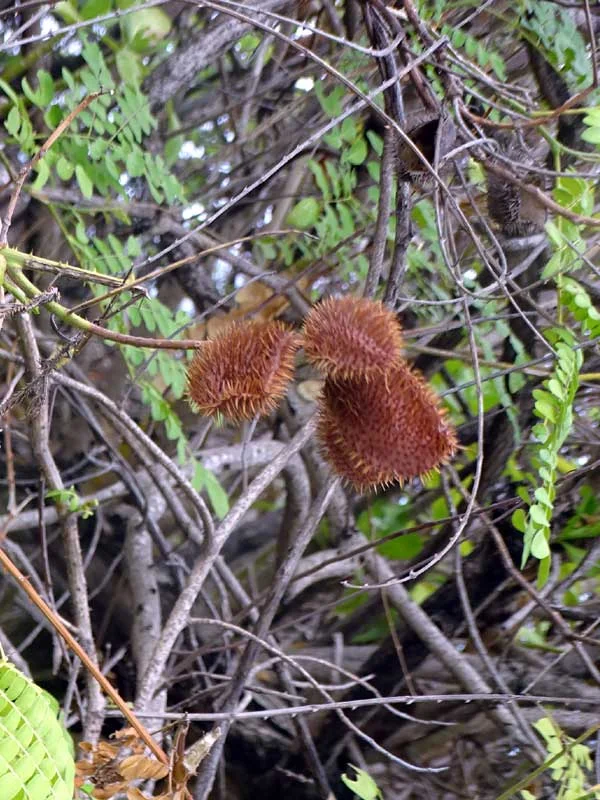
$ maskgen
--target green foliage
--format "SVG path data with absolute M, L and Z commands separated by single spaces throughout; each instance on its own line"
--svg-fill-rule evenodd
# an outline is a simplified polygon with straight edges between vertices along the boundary
M 422 291 L 424 295 L 439 300 L 448 299 L 451 295 L 452 289 L 445 275 L 440 269 L 440 265 L 443 261 L 443 256 L 440 248 L 434 207 L 432 202 L 428 199 L 422 199 L 414 204 L 412 211 L 412 222 L 419 235 L 409 243 L 407 254 L 407 261 L 411 278 L 415 283 L 417 291 Z M 436 321 L 433 311 L 433 307 L 422 307 L 417 305 L 413 311 L 431 323 Z
M 75 119 L 67 130 L 37 164 L 38 177 L 33 187 L 39 192 L 54 174 L 57 183 L 69 181 L 74 173 L 83 196 L 88 200 L 95 192 L 106 197 L 113 195 L 129 197 L 122 176 L 128 176 L 128 184 L 135 178 L 143 177 L 155 201 L 172 205 L 183 198 L 183 188 L 167 168 L 163 157 L 144 148 L 144 140 L 156 127 L 156 121 L 149 109 L 147 100 L 140 88 L 132 79 L 130 70 L 116 83 L 99 46 L 83 37 L 82 57 L 86 65 L 75 74 L 65 67 L 62 71 L 62 81 L 56 81 L 42 69 L 37 76 L 38 88 L 33 90 L 25 77 L 22 82 L 23 93 L 30 103 L 44 111 L 43 118 L 49 132 L 53 131 L 87 94 L 100 91 L 105 92 Z M 1 87 L 14 104 L 5 121 L 6 129 L 28 157 L 33 155 L 39 146 L 22 101 L 3 83 Z
M 167 36 L 171 28 L 171 19 L 161 8 L 145 8 L 122 17 L 122 30 L 129 45 L 135 52 L 143 52 L 153 47 Z
M 93 516 L 98 505 L 98 501 L 95 499 L 83 502 L 75 490 L 73 486 L 69 488 L 60 490 L 51 490 L 46 493 L 46 498 L 56 500 L 57 504 L 64 505 L 72 513 L 77 513 L 81 515 L 84 520 Z
M 311 197 L 302 198 L 292 209 L 287 216 L 287 224 L 294 228 L 298 228 L 302 230 L 310 229 L 315 225 L 319 218 L 321 210 L 319 201 L 315 198 Z
M 212 506 L 217 516 L 221 519 L 226 515 L 229 509 L 229 501 L 226 493 L 220 484 L 212 473 L 204 467 L 198 461 L 194 460 L 194 474 L 192 480 L 193 487 L 199 492 L 205 488 Z
M 560 286 L 561 292 L 561 304 L 570 311 L 574 318 L 580 323 L 583 333 L 591 337 L 596 337 L 600 335 L 600 313 L 594 306 L 588 293 L 581 284 L 570 278 L 563 278 Z
M 383 543 L 377 547 L 377 551 L 388 558 L 395 560 L 407 560 L 416 557 L 421 551 L 424 545 L 423 538 L 419 533 L 412 533 L 402 534 L 403 530 L 410 525 L 411 517 L 410 507 L 391 502 L 382 498 L 378 498 L 373 501 L 367 510 L 361 512 L 357 519 L 357 528 L 368 537 L 374 536 L 378 538 L 386 537 L 391 534 L 398 533 L 397 537 Z
M 528 623 L 519 629 L 518 636 L 518 642 L 525 647 L 551 653 L 559 654 L 563 652 L 561 648 L 551 645 L 548 641 L 548 634 L 550 633 L 551 623 L 547 620 L 539 620 L 533 624 Z
M 83 36 L 82 58 L 85 64 L 76 74 L 63 67 L 61 81 L 55 81 L 44 69 L 37 73 L 37 87 L 31 87 L 25 77 L 22 82 L 23 94 L 30 103 L 44 111 L 44 121 L 48 130 L 38 134 L 34 132 L 23 100 L 0 80 L 0 86 L 13 104 L 5 120 L 5 129 L 28 157 L 33 156 L 39 147 L 39 140 L 47 137 L 89 92 L 106 91 L 73 121 L 68 129 L 36 165 L 37 175 L 31 190 L 41 192 L 48 182 L 59 186 L 74 179 L 85 200 L 100 195 L 107 198 L 120 197 L 126 200 L 146 187 L 156 203 L 174 204 L 184 199 L 183 187 L 170 171 L 163 156 L 145 147 L 145 140 L 156 128 L 157 123 L 136 79 L 140 74 L 141 62 L 133 50 L 120 50 L 115 66 L 122 80 L 117 83 L 99 46 Z M 132 326 L 164 338 L 176 338 L 191 321 L 185 312 L 173 312 L 156 297 L 148 296 L 133 302 L 132 293 L 126 290 L 126 281 L 132 270 L 132 259 L 141 255 L 142 245 L 137 237 L 130 235 L 125 242 L 115 234 L 95 235 L 95 226 L 86 219 L 93 211 L 71 206 L 62 211 L 62 228 L 81 266 L 91 271 L 124 278 L 124 287 L 115 306 L 114 299 L 100 303 L 107 316 L 103 323 L 111 330 L 127 334 Z M 167 438 L 174 443 L 180 464 L 190 462 L 197 475 L 199 466 L 188 451 L 186 434 L 172 402 L 183 399 L 186 383 L 186 361 L 158 349 L 152 356 L 134 347 L 122 346 L 121 350 L 131 378 L 140 388 L 153 420 L 164 425 Z M 168 18 L 161 9 L 145 9 L 124 17 L 129 38 L 137 50 L 144 49 L 149 38 L 162 38 Z M 226 495 L 212 474 L 206 473 L 197 487 L 205 488 L 217 515 L 222 517 L 229 507 Z M 88 504 L 82 508 L 74 490 L 69 490 L 57 500 L 86 516 L 94 512 Z M 79 10 L 71 6 L 74 16 L 100 13 L 100 6 L 87 3 Z M 115 221 L 129 222 L 127 213 L 114 211 Z M 92 284 L 91 289 L 98 298 L 103 295 L 104 287 Z
M 255 245 L 256 253 L 265 261 L 282 261 L 286 266 L 307 264 L 330 258 L 334 252 L 336 261 L 340 264 L 342 277 L 356 281 L 365 279 L 369 264 L 364 254 L 357 251 L 354 241 L 367 222 L 374 220 L 378 191 L 376 186 L 369 186 L 369 205 L 360 202 L 356 195 L 359 167 L 365 165 L 372 179 L 378 181 L 379 159 L 381 152 L 381 139 L 372 132 L 365 132 L 357 119 L 348 117 L 323 137 L 331 152 L 325 156 L 310 160 L 308 166 L 314 180 L 314 190 L 295 204 L 287 215 L 286 224 L 294 228 L 311 232 L 314 236 L 300 237 L 296 234 L 280 238 L 262 237 Z M 321 81 L 315 81 L 315 93 L 324 114 L 333 119 L 342 113 L 347 90 L 338 85 L 328 92 Z M 367 160 L 374 150 L 378 159 Z
M 374 780 L 370 776 L 367 772 L 351 764 L 352 769 L 357 777 L 351 778 L 346 774 L 342 774 L 341 778 L 344 784 L 361 800 L 383 800 L 383 796 Z
M 73 795 L 75 766 L 73 756 L 73 744 L 59 717 L 59 707 L 55 699 L 30 680 L 15 667 L 3 658 L 0 664 L 0 795 L 3 800 L 71 800 Z
M 580 499 L 575 508 L 559 535 L 558 540 L 563 543 L 584 539 L 600 537 L 600 499 L 592 487 L 583 484 L 578 490 Z
M 583 359 L 581 351 L 573 348 L 574 340 L 572 334 L 564 329 L 556 328 L 547 333 L 555 342 L 556 361 L 551 377 L 543 382 L 543 388 L 534 390 L 535 405 L 534 412 L 542 421 L 535 425 L 532 432 L 537 441 L 534 447 L 534 456 L 538 464 L 537 471 L 540 484 L 534 491 L 534 502 L 530 503 L 527 515 L 521 508 L 514 512 L 512 519 L 514 526 L 524 534 L 522 569 L 531 555 L 540 560 L 538 583 L 543 586 L 547 578 L 550 564 L 550 529 L 556 492 L 555 485 L 559 453 L 571 429 L 573 418 L 573 406 L 579 383 L 579 374 Z
M 589 85 L 592 77 L 591 62 L 587 54 L 586 43 L 575 24 L 569 11 L 557 4 L 543 0 L 521 0 L 521 13 L 519 17 L 519 26 L 536 47 L 540 49 L 550 64 L 565 78 L 579 88 Z
M 584 227 L 560 216 L 556 221 L 547 221 L 546 229 L 554 249 L 553 254 L 543 269 L 541 277 L 546 279 L 560 273 L 577 269 L 583 264 L 582 256 L 585 252 L 587 245 L 583 235 Z M 557 202 L 566 209 L 582 215 L 591 215 L 594 211 L 594 183 L 590 180 L 581 178 L 560 176 L 557 180 L 554 195 Z
M 543 738 L 549 758 L 553 759 L 549 768 L 552 781 L 556 784 L 554 797 L 558 800 L 592 800 L 600 797 L 600 788 L 590 789 L 585 773 L 593 769 L 592 755 L 589 747 L 566 736 L 551 718 L 546 717 L 537 721 L 533 726 Z M 535 796 L 527 791 L 521 791 L 522 800 L 535 800 Z
M 474 62 L 484 69 L 490 67 L 498 78 L 503 81 L 506 80 L 506 68 L 504 60 L 500 53 L 495 49 L 490 47 L 478 38 L 474 37 L 463 29 L 443 25 L 441 29 L 441 33 L 449 38 L 450 41 L 455 48 L 462 49 L 467 58 Z
M 600 147 L 600 106 L 595 106 L 586 109 L 586 116 L 584 116 L 583 121 L 587 128 L 581 135 L 582 139 Z

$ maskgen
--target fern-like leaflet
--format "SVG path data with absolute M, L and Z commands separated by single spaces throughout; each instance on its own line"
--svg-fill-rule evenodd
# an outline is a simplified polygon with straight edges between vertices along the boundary
M 550 565 L 550 532 L 556 489 L 557 462 L 560 451 L 572 427 L 574 402 L 579 384 L 579 374 L 583 360 L 582 351 L 574 348 L 574 338 L 566 329 L 553 328 L 547 335 L 556 341 L 554 346 L 557 357 L 553 373 L 543 384 L 543 388 L 534 390 L 535 405 L 534 412 L 542 421 L 535 425 L 532 431 L 536 439 L 535 454 L 539 462 L 538 473 L 540 484 L 534 491 L 534 502 L 530 504 L 527 515 L 521 508 L 513 514 L 513 525 L 524 533 L 524 542 L 521 568 L 523 568 L 531 555 L 540 560 L 538 572 L 538 584 L 542 585 L 547 581 Z
M 561 284 L 561 304 L 568 309 L 576 320 L 580 322 L 583 333 L 593 337 L 600 336 L 600 313 L 594 306 L 588 293 L 581 284 L 569 277 L 563 277 Z

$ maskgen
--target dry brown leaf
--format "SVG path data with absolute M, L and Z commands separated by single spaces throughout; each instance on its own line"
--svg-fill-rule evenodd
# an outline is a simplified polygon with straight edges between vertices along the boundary
M 169 770 L 168 765 L 161 763 L 155 759 L 138 754 L 125 757 L 118 765 L 118 769 L 120 773 L 126 781 L 138 779 L 160 779 L 167 775 Z
M 92 744 L 88 742 L 81 742 L 79 746 L 83 752 L 92 754 L 94 762 L 105 762 L 115 758 L 119 750 L 119 746 L 116 746 L 104 741 L 102 741 L 96 744 Z
M 129 745 L 135 744 L 139 742 L 139 737 L 135 729 L 130 726 L 127 726 L 111 734 L 111 738 L 116 740 L 125 742 Z
M 186 750 L 183 762 L 190 775 L 195 775 L 199 765 L 209 753 L 215 743 L 221 735 L 221 729 L 217 727 L 213 730 L 209 731 L 205 734 L 195 743 Z
M 225 327 L 236 321 L 250 318 L 262 321 L 270 321 L 280 316 L 289 304 L 287 297 L 281 294 L 275 294 L 273 290 L 260 281 L 253 281 L 246 284 L 239 289 L 235 296 L 237 307 L 225 314 L 214 316 L 206 322 L 206 332 L 209 338 L 213 338 Z M 310 286 L 310 279 L 301 276 L 295 283 L 299 290 L 304 291 Z M 281 277 L 285 277 L 287 273 L 280 273 Z M 288 274 L 291 281 L 294 277 Z
M 122 781 L 117 783 L 113 783 L 100 787 L 95 787 L 92 795 L 95 800 L 111 800 L 117 794 L 121 792 L 126 788 L 126 784 Z
M 255 307 L 268 300 L 273 296 L 273 290 L 260 281 L 253 281 L 242 286 L 236 294 L 235 299 L 239 306 L 246 307 Z

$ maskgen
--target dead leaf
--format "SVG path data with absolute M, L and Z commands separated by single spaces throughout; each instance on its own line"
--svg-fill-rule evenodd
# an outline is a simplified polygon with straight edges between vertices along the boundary
M 160 779 L 166 776 L 169 770 L 167 765 L 160 762 L 154 758 L 147 757 L 140 754 L 136 754 L 124 758 L 118 765 L 118 769 L 120 773 L 126 781 L 141 779 L 145 780 L 150 779 Z

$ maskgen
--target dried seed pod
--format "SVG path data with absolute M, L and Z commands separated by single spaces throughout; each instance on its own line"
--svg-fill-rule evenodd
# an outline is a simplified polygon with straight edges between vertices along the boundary
M 360 492 L 426 475 L 446 461 L 453 455 L 457 447 L 455 432 L 439 405 L 439 400 L 421 375 L 413 371 L 405 361 L 400 361 L 390 374 L 376 377 L 368 382 L 358 379 L 326 379 L 320 406 L 318 434 L 327 458 L 336 472 Z
M 455 145 L 456 139 L 456 128 L 452 119 L 444 109 L 442 113 L 425 110 L 408 116 L 405 131 L 430 165 L 434 165 L 437 146 L 440 159 L 450 152 Z M 401 179 L 425 188 L 430 188 L 435 185 L 435 180 L 425 168 L 422 162 L 415 153 L 406 143 L 402 142 L 399 147 L 399 175 Z M 442 168 L 444 173 L 449 170 L 451 165 L 447 164 Z
M 536 198 L 516 185 L 489 171 L 487 177 L 487 202 L 489 215 L 498 225 L 503 234 L 508 237 L 517 237 L 526 236 L 543 231 L 546 219 L 546 209 Z M 516 136 L 496 132 L 495 136 L 501 153 L 519 165 L 519 170 L 529 183 L 535 183 L 538 178 L 527 170 L 532 160 Z
M 305 320 L 303 345 L 308 360 L 328 376 L 341 378 L 362 377 L 367 379 L 372 375 L 386 373 L 398 360 L 402 343 L 401 328 L 396 316 L 380 302 L 353 296 L 339 298 L 329 298 L 313 308 Z
M 274 321 L 264 322 L 251 321 L 230 326 L 214 339 L 203 343 L 197 352 L 188 370 L 188 393 L 192 406 L 206 416 L 220 414 L 229 419 L 238 421 L 269 413 L 276 407 L 283 397 L 293 373 L 295 351 L 300 347 L 300 340 L 296 333 L 283 323 Z

